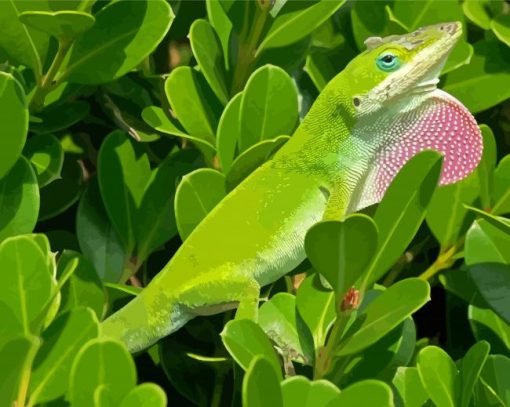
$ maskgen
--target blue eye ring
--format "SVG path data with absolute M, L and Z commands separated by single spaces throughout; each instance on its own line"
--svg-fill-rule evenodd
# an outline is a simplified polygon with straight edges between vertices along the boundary
M 378 57 L 376 63 L 378 68 L 386 72 L 390 72 L 395 70 L 399 68 L 400 66 L 400 62 L 398 56 L 390 52 L 385 52 Z

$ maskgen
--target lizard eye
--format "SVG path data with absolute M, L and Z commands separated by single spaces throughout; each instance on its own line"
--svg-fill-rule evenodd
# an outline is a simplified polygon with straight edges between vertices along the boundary
M 379 69 L 380 69 L 386 72 L 394 71 L 400 67 L 400 63 L 398 57 L 395 55 L 391 53 L 383 53 L 377 58 L 377 62 L 376 63 Z

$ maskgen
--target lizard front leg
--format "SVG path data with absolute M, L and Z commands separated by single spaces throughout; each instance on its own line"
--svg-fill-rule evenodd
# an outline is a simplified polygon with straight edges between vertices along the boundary
M 253 278 L 243 275 L 233 273 L 229 270 L 224 272 L 212 272 L 203 274 L 190 281 L 182 290 L 178 298 L 178 302 L 182 304 L 194 315 L 209 315 L 219 313 L 229 309 L 237 308 L 236 319 L 244 318 L 251 319 L 256 321 L 258 316 L 258 305 L 260 289 L 259 285 Z

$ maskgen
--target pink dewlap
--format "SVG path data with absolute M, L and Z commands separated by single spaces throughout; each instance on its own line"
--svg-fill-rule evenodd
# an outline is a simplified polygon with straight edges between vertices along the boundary
M 471 173 L 476 167 L 480 161 L 483 149 L 483 142 L 480 131 L 475 120 L 468 110 L 459 102 L 451 96 L 445 94 L 440 97 L 433 97 L 418 113 L 418 119 L 406 130 L 404 135 L 398 136 L 398 143 L 394 143 L 381 151 L 377 159 L 378 167 L 376 178 L 376 195 L 379 201 L 398 171 L 409 159 L 419 152 L 426 150 L 435 150 L 441 152 L 444 156 L 443 166 L 440 181 L 441 185 L 449 184 L 459 181 Z

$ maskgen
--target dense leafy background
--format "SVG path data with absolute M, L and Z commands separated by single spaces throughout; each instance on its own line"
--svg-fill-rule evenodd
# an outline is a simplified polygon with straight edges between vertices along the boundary
M 510 406 L 510 222 L 504 217 L 510 213 L 510 58 L 510 6 L 499 0 L 437 1 L 295 1 L 59 0 L 0 0 L 0 320 L 0 405 L 93 406 L 233 405 L 262 406 Z M 365 37 L 403 33 L 424 25 L 453 20 L 461 21 L 465 32 L 443 71 L 440 86 L 461 100 L 476 115 L 484 137 L 484 158 L 475 173 L 459 183 L 435 189 L 442 159 L 431 151 L 417 156 L 400 173 L 379 205 L 339 222 L 318 223 L 309 231 L 305 243 L 309 259 L 290 275 L 263 289 L 259 321 L 232 320 L 232 313 L 194 319 L 186 327 L 133 358 L 120 343 L 100 339 L 100 321 L 131 299 L 163 266 L 200 221 L 230 191 L 288 139 L 324 85 L 363 49 Z M 360 289 L 361 307 L 353 310 L 353 283 Z M 316 272 L 320 273 L 334 290 L 325 289 Z

